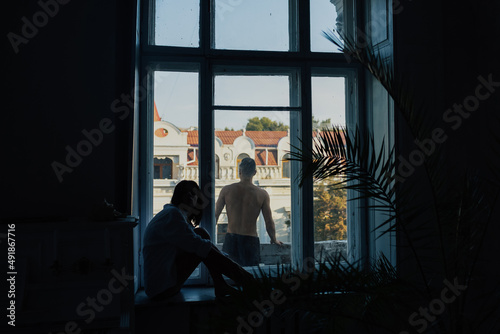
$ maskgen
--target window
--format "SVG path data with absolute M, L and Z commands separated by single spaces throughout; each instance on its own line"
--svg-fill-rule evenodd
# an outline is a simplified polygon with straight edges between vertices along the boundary
M 214 37 L 213 44 L 216 49 L 245 50 L 290 51 L 290 37 L 289 0 L 263 0 L 239 1 L 215 0 L 214 5 Z
M 220 179 L 220 159 L 218 155 L 216 153 L 215 158 L 215 165 L 214 167 L 215 179 Z
M 148 130 L 142 137 L 142 159 L 149 162 L 140 174 L 144 177 L 141 221 L 148 222 L 157 210 L 152 207 L 168 200 L 177 179 L 195 179 L 212 203 L 205 208 L 202 226 L 209 230 L 216 243 L 223 243 L 226 228 L 224 212 L 215 223 L 214 204 L 223 185 L 238 181 L 238 163 L 246 156 L 254 158 L 258 166 L 254 182 L 268 191 L 272 200 L 273 217 L 279 230 L 278 239 L 287 243 L 287 251 L 275 262 L 299 264 L 307 257 L 314 257 L 328 248 L 346 252 L 351 236 L 356 239 L 364 232 L 359 228 L 353 233 L 347 232 L 359 215 L 355 209 L 349 209 L 346 192 L 318 201 L 322 193 L 329 193 L 329 182 L 315 185 L 308 179 L 301 188 L 296 181 L 301 168 L 300 164 L 286 159 L 290 147 L 310 148 L 314 140 L 320 140 L 323 126 L 341 124 L 351 128 L 366 121 L 359 111 L 359 84 L 361 69 L 352 63 L 321 35 L 321 31 L 334 28 L 353 33 L 358 5 L 352 0 L 275 0 L 236 1 L 220 0 L 147 0 L 142 3 L 141 66 L 144 75 L 148 75 L 148 97 L 141 104 L 141 121 Z M 173 157 L 170 172 L 176 180 L 162 183 L 147 181 L 157 175 L 156 168 L 152 171 L 154 159 L 163 156 Z M 268 243 L 262 218 L 258 224 L 261 244 Z M 328 213 L 333 202 L 338 204 L 338 214 L 334 216 Z M 201 271 L 191 278 L 203 282 L 205 274 Z M 149 133 L 161 128 L 159 135 L 149 137 Z M 335 247 L 329 247 L 327 243 L 335 243 Z M 358 259 L 361 253 L 357 253 L 353 258 Z
M 282 173 L 282 177 L 285 178 L 290 178 L 290 160 L 287 160 L 291 157 L 290 156 L 288 153 L 283 156 L 281 161 Z
M 152 189 L 146 190 L 153 195 L 152 210 L 149 215 L 151 216 L 162 210 L 164 205 L 169 202 L 173 193 L 173 189 L 177 181 L 184 179 L 199 181 L 198 176 L 198 120 L 199 72 L 196 64 L 155 63 L 156 69 L 151 74 L 151 81 L 152 93 L 150 97 L 153 112 L 152 119 L 147 121 L 154 132 L 152 143 L 148 144 L 153 156 L 145 159 L 147 161 L 153 161 L 153 178 Z
M 256 166 L 256 174 L 253 179 L 255 184 L 265 189 L 269 194 L 271 200 L 270 204 L 276 229 L 276 237 L 282 242 L 291 242 L 287 213 L 291 205 L 291 182 L 281 177 L 277 158 L 279 143 L 283 141 L 280 150 L 290 149 L 287 129 L 290 127 L 291 112 L 290 86 L 293 81 L 291 77 L 296 75 L 296 70 L 286 69 L 278 71 L 271 67 L 239 66 L 225 66 L 215 68 L 214 93 L 214 104 L 215 127 L 214 136 L 221 138 L 224 144 L 220 149 L 226 157 L 237 156 L 234 160 L 229 159 L 220 165 L 221 171 L 236 166 L 236 174 L 222 172 L 229 177 L 215 181 L 216 197 L 223 186 L 239 181 L 238 172 L 240 162 L 245 158 L 249 157 L 255 160 Z M 257 220 L 257 232 L 261 245 L 261 265 L 270 265 L 278 263 L 290 263 L 290 247 L 276 254 L 276 248 L 269 247 L 270 239 L 266 231 L 264 218 L 261 214 Z M 217 231 L 222 231 L 227 224 L 227 216 L 223 215 L 217 222 Z M 224 241 L 224 235 L 220 235 L 220 246 Z
M 251 157 L 248 154 L 244 153 L 240 154 L 237 157 L 235 166 L 236 170 L 235 176 L 238 176 L 238 169 L 239 165 L 243 159 Z M 251 145 L 250 143 L 249 145 Z
M 331 177 L 320 182 L 315 183 L 313 187 L 313 209 L 315 254 L 328 255 L 330 249 L 342 249 L 343 255 L 347 257 L 347 191 L 336 189 L 334 184 L 341 180 Z M 346 77 L 335 76 L 335 69 L 314 69 L 312 80 L 312 112 L 313 140 L 321 141 L 324 133 L 334 125 L 346 127 L 346 96 L 345 91 Z
M 172 179 L 172 161 L 169 157 L 161 159 L 159 158 L 154 158 L 154 179 Z
M 154 2 L 154 30 L 154 38 L 153 43 L 159 46 L 164 45 L 168 46 L 189 47 L 199 47 L 199 24 L 200 4 L 200 0 L 186 0 L 180 1 L 162 0 L 158 0 Z

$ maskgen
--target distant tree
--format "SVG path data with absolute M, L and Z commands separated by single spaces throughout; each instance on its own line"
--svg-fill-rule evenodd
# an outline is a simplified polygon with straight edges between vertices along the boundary
M 346 213 L 346 197 L 347 193 L 345 189 L 339 189 L 333 185 L 333 181 L 329 180 L 324 183 L 315 185 L 313 190 L 314 202 L 315 241 L 330 240 L 343 240 L 347 238 Z
M 245 129 L 248 131 L 284 131 L 288 130 L 289 126 L 285 125 L 281 122 L 272 121 L 272 120 L 266 117 L 258 118 L 260 117 L 254 117 L 249 119 Z
M 313 117 L 315 116 L 312 116 L 312 122 L 314 131 L 315 130 L 322 130 L 325 128 L 331 127 L 331 119 L 329 118 L 325 120 L 318 120 Z
M 335 187 L 333 179 L 327 179 L 318 184 L 315 184 L 313 189 L 314 203 L 315 241 L 332 240 L 345 240 L 347 237 L 346 213 L 347 193 L 346 189 L 339 189 Z M 331 127 L 331 119 L 321 120 L 316 119 L 312 116 L 313 131 L 322 130 Z
M 227 125 L 224 129 L 224 131 L 234 131 L 234 128 L 228 128 Z

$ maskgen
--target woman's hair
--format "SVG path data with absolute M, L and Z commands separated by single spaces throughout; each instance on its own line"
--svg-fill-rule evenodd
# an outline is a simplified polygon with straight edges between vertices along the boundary
M 173 195 L 171 200 L 171 204 L 184 211 L 187 212 L 187 218 L 194 226 L 198 226 L 201 220 L 202 216 L 201 193 L 200 189 L 198 185 L 195 181 L 183 180 L 177 184 L 174 190 Z M 198 200 L 194 207 L 192 206 L 191 197 L 194 195 L 198 195 Z

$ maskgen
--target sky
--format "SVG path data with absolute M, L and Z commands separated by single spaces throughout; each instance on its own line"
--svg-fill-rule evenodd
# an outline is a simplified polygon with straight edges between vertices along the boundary
M 288 50 L 288 0 L 215 0 L 215 48 L 228 49 L 274 50 L 283 51 Z M 215 95 L 214 99 L 215 105 L 249 106 L 289 106 L 289 78 L 285 75 L 263 76 L 216 76 L 214 84 Z M 181 128 L 198 127 L 198 74 L 193 72 L 155 72 L 155 89 L 154 98 L 161 119 L 172 123 Z M 198 26 L 199 0 L 157 0 L 157 20 L 155 38 L 156 44 L 192 47 L 199 47 Z M 345 98 L 344 79 L 332 77 L 312 77 L 313 115 L 315 119 L 324 120 L 330 118 L 334 124 L 345 124 Z M 335 51 L 334 46 L 321 35 L 322 30 L 328 30 L 334 27 L 336 18 L 335 7 L 327 0 L 311 0 L 311 47 L 313 51 Z M 232 128 L 236 130 L 243 128 L 250 117 L 265 117 L 289 125 L 288 112 L 278 111 L 245 112 L 239 111 L 215 111 L 215 124 L 217 129 Z

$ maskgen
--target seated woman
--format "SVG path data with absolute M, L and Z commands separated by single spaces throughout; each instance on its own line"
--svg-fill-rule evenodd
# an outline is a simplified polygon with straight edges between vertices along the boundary
M 202 207 L 198 201 L 200 190 L 196 182 L 183 180 L 176 186 L 170 204 L 166 204 L 163 209 L 154 217 L 146 228 L 143 245 L 145 288 L 145 292 L 151 299 L 158 300 L 165 299 L 178 293 L 185 282 L 201 261 L 207 266 L 214 283 L 215 295 L 219 297 L 228 294 L 231 288 L 225 281 L 222 275 L 229 277 L 237 284 L 242 285 L 255 278 L 236 263 L 222 254 L 210 240 L 208 232 L 198 226 L 202 215 Z

